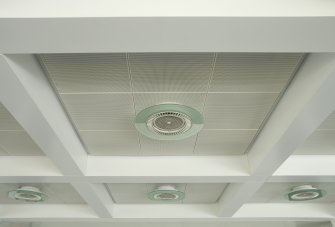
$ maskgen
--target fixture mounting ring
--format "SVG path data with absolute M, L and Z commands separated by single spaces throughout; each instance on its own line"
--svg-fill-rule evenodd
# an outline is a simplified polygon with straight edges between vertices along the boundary
M 186 138 L 196 134 L 202 129 L 203 125 L 203 118 L 199 111 L 187 106 L 178 104 L 161 104 L 149 107 L 139 112 L 135 118 L 135 125 L 136 129 L 144 135 L 152 139 L 159 140 L 178 140 Z

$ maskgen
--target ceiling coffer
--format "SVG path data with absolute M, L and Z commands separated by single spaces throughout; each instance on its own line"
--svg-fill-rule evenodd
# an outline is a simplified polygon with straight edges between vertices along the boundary
M 153 106 L 147 108 L 138 113 L 135 119 L 135 126 L 138 131 L 144 135 L 150 138 L 158 140 L 178 140 L 186 138 L 196 134 L 202 129 L 203 125 L 203 118 L 201 114 L 196 110 L 190 107 L 178 104 L 161 104 Z

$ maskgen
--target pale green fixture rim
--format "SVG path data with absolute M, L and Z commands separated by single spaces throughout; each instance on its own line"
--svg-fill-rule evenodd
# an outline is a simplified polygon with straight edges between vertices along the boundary
M 48 199 L 48 196 L 45 194 L 41 192 L 29 190 L 21 189 L 16 189 L 18 190 L 13 190 L 9 192 L 8 193 L 8 197 L 15 200 L 20 200 L 28 202 L 40 202 L 44 201 Z M 18 197 L 19 194 L 30 194 L 38 197 L 41 199 L 35 200 L 31 200 Z
M 324 197 L 326 193 L 325 191 L 317 188 L 309 188 L 305 189 L 302 189 L 294 191 L 292 191 L 287 194 L 289 201 L 306 201 L 318 199 Z M 314 197 L 309 198 L 297 199 L 295 196 L 302 193 L 315 193 L 316 196 Z
M 159 105 L 151 106 L 139 112 L 135 118 L 134 122 L 137 130 L 144 135 L 150 138 L 157 140 L 178 140 L 186 138 L 194 135 L 200 131 L 203 127 L 203 118 L 200 112 L 190 107 L 184 105 L 176 104 L 161 104 Z M 148 121 L 153 115 L 164 112 L 172 112 L 181 113 L 182 115 L 186 115 L 189 120 L 190 120 L 191 124 L 190 128 L 183 132 L 179 134 L 173 135 L 163 135 L 156 132 L 150 129 L 147 124 Z
M 152 200 L 159 201 L 176 201 L 183 200 L 185 197 L 185 193 L 181 191 L 175 190 L 161 190 L 157 189 L 159 190 L 155 190 L 148 193 L 148 198 Z M 156 197 L 155 196 L 159 194 L 163 194 L 164 193 L 174 194 L 178 196 L 177 197 L 176 199 L 166 200 L 162 200 L 156 199 Z

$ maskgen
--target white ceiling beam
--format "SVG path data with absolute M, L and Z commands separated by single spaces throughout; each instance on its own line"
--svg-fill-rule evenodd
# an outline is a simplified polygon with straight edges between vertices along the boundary
M 304 142 L 308 137 L 327 117 L 331 113 L 335 110 L 335 100 L 329 97 L 335 97 L 335 54 L 310 54 L 305 61 L 283 96 L 273 112 L 248 153 L 248 158 L 251 169 L 251 176 L 258 176 L 258 181 L 235 185 L 231 183 L 225 191 L 219 202 L 219 216 L 232 216 L 242 205 L 248 201 L 251 197 L 263 184 L 285 161 L 292 154 L 296 148 Z
M 73 175 L 79 175 L 86 172 L 87 155 L 67 117 L 58 99 L 49 82 L 43 73 L 36 59 L 31 55 L 22 55 L 8 56 L 0 55 L 0 98 L 1 102 L 26 131 L 36 143 L 56 165 L 64 174 Z
M 334 210 L 334 204 L 309 203 L 251 203 L 249 204 L 244 204 L 239 211 L 234 214 L 233 218 L 239 218 L 241 217 L 246 218 L 250 217 L 252 218 L 257 217 L 261 217 L 265 219 L 263 220 L 269 219 L 273 219 L 290 218 L 297 220 L 309 220 L 316 219 L 331 220 L 335 213 Z
M 120 183 L 122 180 L 129 181 L 136 181 L 137 183 L 160 182 L 188 182 L 188 180 L 201 182 L 204 180 L 214 180 L 221 181 L 225 180 L 229 181 L 235 178 L 246 178 L 249 174 L 249 169 L 248 162 L 245 156 L 167 156 L 139 157 L 95 156 L 89 156 L 88 161 L 87 176 L 100 177 L 107 179 L 110 177 L 116 178 L 120 178 Z
M 335 52 L 335 46 L 333 42 L 335 38 L 335 30 L 331 29 L 335 22 L 335 16 L 310 17 L 306 16 L 276 17 L 272 16 L 252 16 L 246 17 L 230 16 L 184 17 L 186 16 L 172 17 L 88 17 L 73 18 L 69 17 L 59 18 L 50 17 L 22 18 L 0 18 L 0 53 L 8 54 L 13 53 L 91 53 L 114 52 Z M 68 2 L 61 10 L 66 11 Z M 30 4 L 38 8 L 39 4 Z M 305 3 L 300 9 L 305 9 Z M 251 10 L 256 7 L 246 7 Z M 24 11 L 29 12 L 26 8 Z
M 73 1 L 59 0 L 57 2 L 50 0 L 31 0 L 28 2 L 17 0 L 12 0 L 3 4 L 0 10 L 0 18 L 58 18 L 99 17 L 194 17 L 225 17 L 230 16 L 234 17 L 239 16 L 243 17 L 268 16 L 279 17 L 328 16 L 335 16 L 334 8 L 335 4 L 333 1 L 321 0 L 314 0 L 310 1 L 300 0 L 279 0 L 270 2 L 266 0 L 254 0 L 251 2 L 247 0 L 193 0 L 191 7 L 189 1 L 185 0 L 144 0 L 140 1 L 134 0 L 102 0 L 98 1 L 92 0 L 71 0 Z
M 60 103 L 55 93 L 37 61 L 33 55 L 16 55 L 8 56 L 0 55 L 0 99 L 2 103 L 21 125 L 34 141 L 55 164 L 64 175 L 69 176 L 84 176 L 86 171 L 87 157 L 88 156 Z M 74 185 L 76 189 L 80 189 L 79 192 L 85 201 L 102 217 L 111 217 L 109 200 L 96 200 L 101 196 L 105 198 L 107 192 L 93 190 L 89 184 L 81 184 L 82 188 L 78 185 Z M 23 165 L 19 166 L 14 165 L 24 171 L 28 165 Z M 95 193 L 103 193 L 100 195 Z M 47 161 L 43 160 L 44 164 Z
M 257 182 L 264 178 L 258 176 L 249 174 L 247 161 L 245 156 L 203 156 L 189 157 L 184 161 L 185 157 L 176 156 L 172 157 L 144 157 L 88 156 L 87 175 L 79 176 L 71 176 L 63 175 L 57 167 L 45 156 L 1 156 L 0 161 L 1 170 L 0 173 L 0 183 L 21 183 L 30 182 L 69 183 L 73 182 L 92 183 L 183 183 L 219 183 L 228 182 L 232 183 Z M 335 182 L 335 155 L 291 155 L 267 181 L 272 182 Z M 26 166 L 29 165 L 29 168 L 17 168 L 17 166 Z M 133 165 L 139 168 L 128 168 L 129 164 Z
M 285 221 L 294 220 L 311 221 L 330 220 L 334 219 L 334 204 L 305 203 L 255 203 L 251 204 L 246 204 L 232 217 L 226 217 L 218 218 L 216 215 L 216 208 L 215 204 L 118 204 L 114 205 L 114 218 L 99 218 L 89 206 L 78 204 L 4 204 L 0 205 L 0 218 L 5 221 L 29 221 L 33 222 L 38 221 L 84 221 L 105 222 L 132 221 L 130 222 L 161 221 L 193 221 L 197 220 L 214 221 L 254 221 L 277 220 Z
M 98 213 L 100 218 L 106 218 L 110 217 L 113 212 L 113 205 L 114 203 L 104 184 L 98 184 L 86 183 L 78 182 L 80 183 L 74 182 L 76 183 L 72 183 L 72 185 L 77 191 L 86 201 L 90 206 L 94 210 Z

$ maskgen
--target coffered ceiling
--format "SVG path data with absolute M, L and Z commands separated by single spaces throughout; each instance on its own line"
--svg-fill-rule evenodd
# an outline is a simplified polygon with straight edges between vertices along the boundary
M 94 225 L 101 227 L 159 226 L 168 227 L 255 227 L 333 227 L 335 216 L 334 208 L 335 144 L 335 49 L 334 45 L 335 3 L 327 0 L 311 1 L 221 0 L 194 1 L 134 0 L 70 1 L 32 0 L 28 2 L 0 0 L 0 227 L 83 227 Z M 137 130 L 134 123 L 136 116 L 145 109 L 160 104 L 177 104 L 189 107 L 203 115 L 203 129 L 188 138 L 178 140 L 149 138 Z M 305 186 L 300 196 L 316 196 L 312 192 L 321 192 L 321 198 L 302 201 L 291 201 L 288 194 L 297 186 Z M 18 198 L 39 198 L 43 193 L 49 197 L 43 202 L 27 202 Z M 13 200 L 7 193 L 15 190 L 18 196 Z M 144 124 L 150 128 L 148 119 Z

